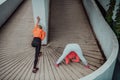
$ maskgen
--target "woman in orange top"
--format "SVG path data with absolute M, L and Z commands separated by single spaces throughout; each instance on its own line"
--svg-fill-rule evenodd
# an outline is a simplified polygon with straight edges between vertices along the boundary
M 38 57 L 40 56 L 41 42 L 45 37 L 45 32 L 39 24 L 38 26 L 38 24 L 40 20 L 39 15 L 37 18 L 37 23 L 36 23 L 34 28 L 33 31 L 33 37 L 34 37 L 32 42 L 32 46 L 35 47 L 35 58 L 34 62 L 33 73 L 36 73 L 39 68 L 36 67 L 38 62 Z

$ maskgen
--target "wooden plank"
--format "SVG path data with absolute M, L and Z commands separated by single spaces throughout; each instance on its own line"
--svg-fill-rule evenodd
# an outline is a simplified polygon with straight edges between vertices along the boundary
M 11 77 L 9 77 L 9 80 L 19 80 L 20 77 L 21 77 L 21 75 L 23 75 L 25 70 L 25 71 L 27 66 L 29 66 L 29 63 L 31 61 L 33 55 L 30 55 L 24 59 L 24 61 L 21 62 L 20 65 L 16 67 L 16 70 L 14 71 L 14 73 L 12 73 Z M 13 71 L 12 72 L 13 72 Z
M 24 59 L 27 57 L 24 55 L 21 57 L 19 57 L 21 58 L 17 60 L 13 63 L 15 64 L 10 65 L 7 69 L 4 70 L 4 74 L 2 71 L 1 75 L 3 76 L 0 76 L 4 79 L 5 77 L 5 79 L 10 77 L 14 72 L 17 68 L 15 67 L 17 67 L 21 64 L 19 63 L 25 60 Z M 7 76 L 6 77 L 6 75 L 7 75 Z
M 49 67 L 48 69 L 49 65 L 48 67 L 47 57 L 48 53 L 47 55 L 47 51 L 48 50 L 44 51 L 44 61 L 45 73 L 45 80 L 51 80 L 49 76 L 50 72 L 49 74 Z
M 97 59 L 87 56 L 86 55 L 86 59 L 89 61 L 94 62 L 99 64 L 103 64 L 105 62 L 103 60 Z
M 23 61 L 23 60 L 25 57 L 25 55 L 23 55 L 19 57 L 14 60 L 15 59 L 11 60 L 13 61 L 11 62 L 12 64 L 4 66 L 5 67 L 0 68 L 2 71 L 1 71 L 0 75 L 7 74 L 11 71 L 13 71 L 11 70 L 15 68 L 16 65 L 17 67 L 17 63 Z M 12 62 L 14 62 L 14 63 L 12 63 Z M 6 68 L 6 66 L 7 66 L 7 67 Z M 2 70 L 2 69 L 3 69 L 4 70 Z
M 32 66 L 31 64 L 29 69 L 28 67 L 28 71 L 26 77 L 25 75 L 25 80 L 30 80 L 31 78 L 33 66 L 33 58 L 32 61 Z
M 55 60 L 53 59 L 53 55 L 50 55 L 48 58 L 51 65 L 51 69 L 52 67 L 53 74 L 55 78 L 55 80 L 61 80 L 61 77 L 59 75 L 57 70 L 55 66 Z M 48 52 L 51 53 L 53 53 L 53 51 L 51 51 L 48 47 Z
M 29 65 L 28 63 L 28 67 L 27 65 L 25 71 L 23 68 L 24 74 L 23 73 L 19 79 L 20 80 L 26 80 L 26 76 L 27 76 L 29 71 L 33 71 L 29 68 L 31 68 L 32 65 L 33 67 L 33 59 L 31 59 Z M 32 58 L 33 58 L 33 57 L 32 56 Z
M 93 58 L 103 60 L 105 59 L 101 56 L 98 56 L 87 53 L 85 53 L 84 56 L 92 57 Z
M 24 54 L 20 52 L 17 52 L 17 55 L 11 56 L 12 57 L 3 58 L 6 60 L 1 61 L 1 63 L 0 67 L 6 66 L 6 68 L 8 64 L 8 66 L 12 64 L 13 64 L 16 59 L 17 61 L 19 57 L 25 55 L 27 55 L 29 53 L 27 52 L 31 50 L 27 50 L 23 52 L 25 53 Z M 14 52 L 13 54 L 15 54 Z M 1 67 L 0 69 L 2 69 Z
M 12 64 L 17 60 L 21 58 L 19 57 L 21 57 L 28 54 L 29 53 L 25 53 L 23 56 L 20 52 L 20 55 L 17 55 L 9 59 L 7 58 L 5 62 L 2 64 L 1 63 L 1 67 L 0 70 L 4 70 L 3 69 L 8 67 L 8 66 Z
M 46 56 L 48 67 L 47 65 L 48 68 L 50 80 L 55 80 L 54 74 L 51 66 L 51 65 L 55 66 L 53 64 L 55 63 L 51 64 L 50 65 L 50 61 L 49 58 L 51 53 L 49 53 L 49 51 L 45 49 L 47 51 Z
M 45 70 L 44 61 L 45 57 L 44 56 L 44 51 L 42 55 L 40 58 L 41 58 L 40 69 L 40 80 L 45 80 Z
M 90 68 L 90 69 L 94 71 L 98 69 L 99 68 L 89 64 Z
M 41 72 L 41 64 L 43 62 L 43 55 L 42 55 L 39 57 L 38 65 L 37 65 L 39 69 L 38 72 L 36 73 L 36 75 L 35 75 L 35 80 L 40 80 L 40 76 L 42 72 Z M 42 49 L 41 49 L 42 50 Z M 43 51 L 42 52 L 43 52 Z M 42 53 L 43 54 L 43 53 Z
M 88 61 L 89 64 L 97 68 L 98 68 L 102 65 L 101 64 L 90 61 Z

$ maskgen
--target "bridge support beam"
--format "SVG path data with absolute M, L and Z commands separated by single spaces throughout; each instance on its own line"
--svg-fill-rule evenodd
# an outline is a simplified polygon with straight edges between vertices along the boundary
M 42 25 L 42 26 L 46 33 L 46 37 L 45 38 L 42 42 L 42 44 L 46 45 L 48 40 L 48 25 L 49 11 L 49 0 L 32 0 L 33 13 L 34 19 L 34 23 L 36 23 L 36 17 L 39 16 L 40 16 L 41 20 L 39 24 Z

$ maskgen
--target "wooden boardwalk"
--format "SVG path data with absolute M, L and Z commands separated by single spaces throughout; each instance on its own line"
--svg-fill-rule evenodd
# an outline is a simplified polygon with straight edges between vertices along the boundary
M 91 73 L 100 67 L 104 62 L 105 61 L 99 48 L 90 26 L 90 25 L 84 11 L 81 0 L 51 0 L 50 13 L 49 37 L 49 41 L 47 46 L 42 46 L 41 52 L 42 51 L 43 52 L 41 57 L 39 59 L 39 65 L 38 63 L 39 70 L 36 74 L 32 73 L 33 64 L 34 58 L 34 48 L 31 47 L 32 35 L 32 31 L 34 24 L 33 20 L 33 16 L 31 0 L 25 0 L 23 3 L 16 11 L 3 27 L 0 31 L 0 80 L 76 80 L 87 75 Z M 86 69 L 81 62 L 79 63 L 71 63 L 67 66 L 64 61 L 61 64 L 57 69 L 54 65 L 57 60 L 62 54 L 64 48 L 67 43 L 78 43 L 81 47 L 85 57 L 90 65 L 90 69 Z

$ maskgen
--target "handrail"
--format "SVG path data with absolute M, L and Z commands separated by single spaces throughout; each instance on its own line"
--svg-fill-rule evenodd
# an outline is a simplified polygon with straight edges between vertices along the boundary
M 4 3 L 4 2 L 8 0 L 0 0 L 0 5 Z
M 20 4 L 23 0 L 3 0 L 1 1 L 0 2 L 0 27 L 3 25 L 12 14 Z
M 106 22 L 97 6 L 94 0 L 83 0 L 83 3 L 89 18 L 90 22 L 92 26 L 93 30 L 94 31 L 99 43 L 100 44 L 105 56 L 107 59 L 107 61 L 98 69 L 92 73 L 80 79 L 81 80 L 112 80 L 113 71 L 115 66 L 117 56 L 119 48 L 118 41 L 115 34 L 114 33 L 111 29 L 109 25 Z

